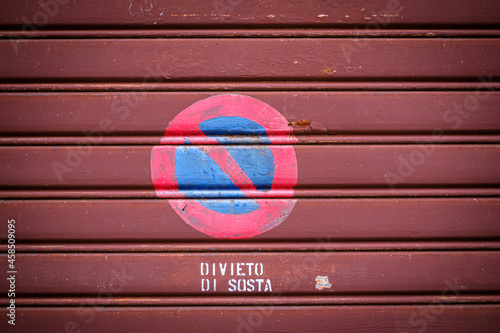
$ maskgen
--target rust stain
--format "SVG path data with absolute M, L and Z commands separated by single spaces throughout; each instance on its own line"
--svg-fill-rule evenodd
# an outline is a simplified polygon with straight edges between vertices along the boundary
M 289 121 L 288 126 L 295 127 L 304 127 L 311 126 L 311 121 L 303 120 L 295 122 L 290 122 Z
M 335 69 L 329 68 L 325 68 L 323 71 L 323 72 L 328 73 L 334 73 L 338 71 Z

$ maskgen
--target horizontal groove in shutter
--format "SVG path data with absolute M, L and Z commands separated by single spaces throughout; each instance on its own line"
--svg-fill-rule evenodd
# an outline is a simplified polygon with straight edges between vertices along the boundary
M 2 220 L 0 264 L 8 279 L 0 279 L 1 332 L 138 332 L 270 332 L 329 332 L 334 331 L 371 332 L 495 332 L 500 324 L 500 218 L 500 94 L 500 4 L 494 1 L 300 1 L 224 1 L 193 2 L 173 0 L 87 1 L 46 0 L 34 1 L 3 1 L 0 6 L 0 216 Z M 15 236 L 15 260 L 11 255 L 13 232 Z

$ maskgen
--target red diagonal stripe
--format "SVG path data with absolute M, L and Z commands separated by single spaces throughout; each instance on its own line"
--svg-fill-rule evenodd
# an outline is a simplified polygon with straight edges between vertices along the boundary
M 251 180 L 225 148 L 221 146 L 199 146 L 199 148 L 205 152 L 221 169 L 241 191 L 247 195 L 246 191 L 255 191 L 257 190 L 255 186 Z

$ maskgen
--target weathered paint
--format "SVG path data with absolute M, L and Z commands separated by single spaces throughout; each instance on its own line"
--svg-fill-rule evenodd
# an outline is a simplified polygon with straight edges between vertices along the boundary
M 495 304 L 465 304 L 431 302 L 423 304 L 397 305 L 386 304 L 370 305 L 351 305 L 343 306 L 327 304 L 315 305 L 299 305 L 295 304 L 283 305 L 233 306 L 222 304 L 215 306 L 142 306 L 138 307 L 122 306 L 85 306 L 42 307 L 30 306 L 17 309 L 22 322 L 11 331 L 18 333 L 26 333 L 39 332 L 41 327 L 45 328 L 50 332 L 79 329 L 95 333 L 109 333 L 110 331 L 163 333 L 167 330 L 174 332 L 272 332 L 331 332 L 333 327 L 337 332 L 355 332 L 386 333 L 390 330 L 399 332 L 423 330 L 431 332 L 469 333 L 473 331 L 484 333 L 496 333 L 500 322 L 500 308 Z M 10 332 L 6 321 L 0 321 L 0 330 Z M 5 318 L 6 309 L 2 307 L 0 315 Z
M 254 246 L 264 250 L 345 250 L 379 250 L 385 248 L 415 249 L 436 248 L 479 248 L 485 246 L 494 246 L 496 239 L 500 238 L 500 223 L 493 217 L 500 216 L 500 198 L 395 198 L 319 198 L 299 199 L 286 222 L 279 227 L 257 237 L 251 242 L 221 242 L 197 231 L 181 221 L 177 213 L 173 211 L 167 200 L 146 199 L 65 199 L 63 206 L 58 199 L 40 200 L 0 200 L 0 219 L 18 218 L 22 223 L 17 226 L 16 237 L 20 242 L 18 246 L 32 249 L 55 250 L 71 249 L 103 251 L 134 249 L 138 251 L 156 250 L 161 251 L 216 250 L 227 251 L 233 249 L 251 250 Z M 287 199 L 261 199 L 254 200 L 261 205 Z M 7 238 L 7 228 L 0 229 L 0 238 Z M 177 199 L 191 204 L 197 201 L 190 199 Z M 105 243 L 111 239 L 115 241 L 111 244 Z
M 29 274 L 17 274 L 16 293 L 17 297 L 52 296 L 63 297 L 69 295 L 93 297 L 107 287 L 113 291 L 113 296 L 142 296 L 161 295 L 165 296 L 248 295 L 248 291 L 230 290 L 230 279 L 264 279 L 263 285 L 270 279 L 274 296 L 330 294 L 339 296 L 367 294 L 392 295 L 403 292 L 410 295 L 420 294 L 445 295 L 475 295 L 489 292 L 492 296 L 500 293 L 499 267 L 500 252 L 496 250 L 454 251 L 325 251 L 263 252 L 259 250 L 246 252 L 214 252 L 210 251 L 183 253 L 168 252 L 122 253 L 23 253 L 17 255 L 16 264 L 19 272 L 29 272 Z M 314 279 L 318 276 L 327 276 L 333 287 L 318 290 Z M 217 279 L 217 289 L 204 292 L 201 288 L 201 279 Z M 8 291 L 8 280 L 1 279 L 0 288 Z M 7 265 L 7 257 L 4 253 L 0 258 L 0 264 Z M 204 269 L 205 276 L 201 274 L 201 264 L 207 264 L 209 270 Z M 227 264 L 223 275 L 218 264 Z M 253 263 L 250 277 L 248 263 Z
M 1 332 L 138 332 L 332 332 L 497 332 L 500 325 L 499 247 L 499 167 L 500 99 L 499 42 L 500 2 L 488 0 L 466 1 L 403 0 L 303 1 L 250 0 L 190 2 L 183 0 L 78 1 L 56 0 L 0 1 L 0 145 L 0 197 L 0 220 L 16 220 L 17 257 L 16 298 L 16 327 L 0 320 Z M 191 104 L 224 92 L 244 92 L 280 111 L 284 128 L 264 133 L 260 122 L 233 112 L 196 123 L 202 135 L 164 135 L 167 124 Z M 249 240 L 216 239 L 191 227 L 178 215 L 205 216 L 207 211 L 233 217 L 237 228 L 243 217 L 264 210 L 266 205 L 285 206 L 295 203 L 284 223 Z M 173 169 L 174 181 L 163 183 L 165 198 L 158 198 L 151 174 L 152 145 L 176 152 L 185 171 Z M 285 153 L 292 143 L 297 161 L 296 187 L 269 191 L 269 182 L 279 185 L 276 153 Z M 220 180 L 227 176 L 225 189 L 203 191 L 204 182 L 190 177 L 189 170 L 201 172 L 207 163 Z M 249 228 L 270 228 L 269 220 L 254 216 Z M 250 166 L 264 175 L 248 175 L 241 160 L 254 159 Z M 11 299 L 4 295 L 0 312 L 5 319 Z M 238 230 L 225 229 L 228 237 L 237 235 Z M 9 281 L 2 279 L 0 285 L 4 291 Z M 179 215 L 169 202 L 179 204 Z M 8 228 L 0 228 L 3 239 Z
M 478 82 L 478 76 L 486 80 L 490 75 L 494 78 L 500 76 L 499 60 L 500 42 L 494 38 L 449 38 L 349 38 L 289 38 L 285 39 L 265 38 L 198 38 L 150 39 L 146 41 L 139 39 L 84 39 L 80 40 L 62 39 L 41 39 L 34 42 L 22 41 L 17 53 L 9 40 L 0 40 L 0 80 L 8 83 L 65 82 L 70 83 L 85 82 L 106 83 L 111 81 L 142 82 L 190 82 L 197 81 L 220 82 L 249 80 L 254 81 L 404 81 L 468 81 Z M 325 68 L 333 67 L 338 71 L 324 72 Z M 259 90 L 268 90 L 264 84 Z M 182 62 L 178 59 L 188 59 Z
M 183 220 L 197 230 L 213 237 L 224 239 L 232 239 L 249 238 L 263 233 L 281 224 L 290 214 L 296 203 L 296 199 L 288 199 L 278 202 L 270 200 L 262 200 L 258 201 L 251 199 L 240 200 L 236 199 L 215 202 L 210 200 L 180 200 L 170 201 L 172 207 Z M 249 212 L 249 205 L 253 210 Z
M 496 144 L 435 144 L 421 145 L 373 144 L 369 145 L 355 144 L 339 145 L 297 145 L 293 147 L 297 161 L 297 184 L 293 190 L 276 187 L 275 197 L 287 198 L 292 194 L 297 197 L 340 196 L 394 196 L 431 196 L 440 195 L 483 196 L 498 193 L 500 180 L 500 150 Z M 151 152 L 168 150 L 177 146 L 102 146 L 65 146 L 58 149 L 48 146 L 16 146 L 0 147 L 0 153 L 4 159 L 0 166 L 0 187 L 7 197 L 16 196 L 16 190 L 23 191 L 25 197 L 49 197 L 85 193 L 92 197 L 124 196 L 129 197 L 156 197 L 151 174 Z M 282 145 L 271 145 L 275 166 L 274 185 L 285 186 L 286 176 L 294 166 L 278 165 L 275 153 L 289 156 L 290 149 Z M 172 175 L 171 182 L 165 177 L 161 185 L 165 192 L 170 188 L 170 198 L 185 198 L 175 187 L 177 183 Z M 257 191 L 254 196 L 264 197 L 269 192 Z M 219 145 L 209 145 L 210 149 L 220 149 Z M 59 172 L 60 164 L 67 167 Z M 279 171 L 283 177 L 277 177 Z M 51 189 L 45 192 L 41 189 Z
M 167 144 L 187 144 L 186 139 L 191 144 L 220 144 L 231 143 L 230 138 L 241 136 L 248 140 L 253 136 L 258 138 L 262 137 L 263 143 L 275 144 L 276 136 L 291 136 L 293 132 L 284 116 L 270 105 L 261 101 L 256 98 L 237 94 L 220 94 L 196 102 L 177 114 L 169 123 L 160 143 Z M 219 136 L 226 136 L 224 140 L 217 140 Z M 251 141 L 242 141 L 242 143 L 254 143 Z
M 69 28 L 84 29 L 89 28 L 117 27 L 124 30 L 145 27 L 150 29 L 159 28 L 181 28 L 195 30 L 203 30 L 207 28 L 228 27 L 232 29 L 243 28 L 269 28 L 274 27 L 291 28 L 298 27 L 303 28 L 314 27 L 342 29 L 348 27 L 376 29 L 385 28 L 406 28 L 405 30 L 446 27 L 450 29 L 497 27 L 500 17 L 500 6 L 497 1 L 482 0 L 474 1 L 443 1 L 423 0 L 416 2 L 409 0 L 353 0 L 345 2 L 326 0 L 312 2 L 296 0 L 287 1 L 269 0 L 264 3 L 258 0 L 240 0 L 208 2 L 188 2 L 181 0 L 159 0 L 155 1 L 141 0 L 122 1 L 118 2 L 110 0 L 87 0 L 85 5 L 67 0 L 47 1 L 51 5 L 41 9 L 37 2 L 28 0 L 3 1 L 0 13 L 0 27 L 13 27 L 20 31 L 25 21 L 39 20 L 43 23 L 43 17 L 49 17 L 43 27 L 53 30 L 64 31 Z M 31 30 L 29 25 L 25 30 Z
M 282 144 L 291 144 L 297 139 L 305 143 L 354 143 L 429 142 L 437 144 L 450 142 L 471 143 L 487 139 L 492 142 L 497 142 L 497 135 L 500 131 L 500 114 L 497 107 L 500 103 L 500 92 L 492 89 L 498 89 L 478 80 L 476 86 L 466 87 L 441 83 L 442 88 L 428 84 L 426 88 L 434 91 L 372 91 L 392 82 L 383 82 L 366 87 L 364 82 L 310 82 L 305 91 L 264 91 L 244 92 L 249 96 L 262 101 L 280 111 L 290 123 L 306 120 L 311 122 L 310 126 L 300 127 L 291 127 L 295 137 L 272 135 L 273 143 Z M 217 92 L 144 92 L 108 92 L 104 93 L 72 92 L 28 93 L 0 93 L 0 130 L 5 136 L 0 137 L 0 142 L 6 144 L 18 143 L 37 144 L 141 144 L 185 144 L 174 136 L 164 136 L 166 125 L 184 109 L 200 100 L 215 96 Z M 217 135 L 216 138 L 228 137 L 233 144 L 268 144 L 261 135 L 229 136 Z M 337 84 L 339 89 L 357 89 L 363 91 L 310 91 L 309 89 L 331 89 L 322 84 Z M 272 90 L 289 88 L 298 82 L 290 82 L 276 87 L 276 82 L 259 83 L 264 88 L 269 84 Z M 472 112 L 465 109 L 465 104 L 476 96 L 482 99 Z M 113 123 L 111 132 L 101 124 L 108 119 Z M 398 83 L 402 87 L 419 87 L 420 82 L 413 82 L 411 86 Z M 464 91 L 436 91 L 436 89 L 468 89 Z M 138 89 L 141 87 L 126 85 L 122 89 Z M 442 130 L 442 136 L 432 132 L 437 129 Z M 231 89 L 244 88 L 241 83 Z M 120 88 L 108 85 L 111 90 Z M 84 84 L 85 89 L 89 88 L 91 84 Z M 394 87 L 385 89 L 397 89 L 396 82 Z M 463 116 L 457 119 L 461 111 Z
M 277 192 L 282 196 L 289 197 L 293 196 L 293 188 L 297 183 L 297 163 L 294 148 L 290 146 L 223 146 L 239 136 L 243 143 L 252 143 L 251 137 L 259 142 L 270 144 L 274 143 L 277 136 L 286 136 L 295 141 L 286 119 L 276 110 L 267 104 L 247 96 L 230 94 L 216 96 L 197 102 L 180 113 L 170 122 L 164 136 L 170 144 L 173 137 L 176 144 L 211 144 L 216 146 L 155 146 L 151 153 L 151 177 L 159 198 L 170 198 L 173 192 L 182 198 L 200 198 L 196 200 L 171 200 L 170 204 L 183 220 L 196 229 L 213 237 L 235 239 L 252 237 L 274 228 L 285 220 L 295 205 L 296 200 L 270 201 L 255 201 L 252 197 L 275 197 Z M 202 198 L 245 198 L 246 200 L 206 200 Z

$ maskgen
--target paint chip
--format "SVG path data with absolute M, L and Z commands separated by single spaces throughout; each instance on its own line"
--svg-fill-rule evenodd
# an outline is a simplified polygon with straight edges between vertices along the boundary
M 316 17 L 322 18 L 320 17 L 328 17 L 328 15 L 324 14 L 320 14 Z
M 318 276 L 315 278 L 316 284 L 315 289 L 319 290 L 328 289 L 332 287 L 331 282 L 330 284 L 327 276 Z
M 289 121 L 288 126 L 295 127 L 302 127 L 311 126 L 311 121 L 303 120 L 295 122 L 290 122 Z

